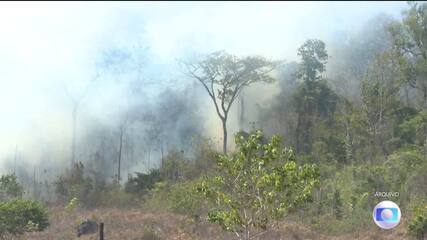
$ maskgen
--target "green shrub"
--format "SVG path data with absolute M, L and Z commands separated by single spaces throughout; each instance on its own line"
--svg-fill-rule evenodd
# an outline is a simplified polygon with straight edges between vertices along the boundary
M 414 212 L 415 214 L 412 220 L 410 221 L 409 226 L 409 233 L 414 236 L 419 240 L 423 240 L 426 235 L 427 237 L 427 205 L 425 206 L 416 208 Z
M 12 174 L 8 175 L 4 175 L 0 177 L 0 200 L 2 201 L 6 201 L 14 198 L 18 198 L 22 197 L 23 193 L 23 187 L 18 183 L 17 178 L 15 174 Z
M 246 138 L 241 135 L 235 135 L 237 150 L 231 155 L 221 154 L 217 156 L 217 171 L 215 176 L 207 176 L 198 187 L 198 191 L 202 193 L 213 207 L 209 207 L 208 220 L 221 226 L 224 230 L 235 233 L 239 239 L 252 239 L 265 231 L 286 213 L 291 212 L 312 199 L 312 190 L 319 180 L 318 170 L 315 165 L 297 165 L 294 151 L 290 148 L 284 147 L 278 136 L 273 136 L 268 143 L 264 143 L 262 131 L 258 130 Z
M 169 187 L 167 183 L 168 182 L 161 181 L 163 182 L 158 182 L 154 184 L 154 186 L 143 198 L 143 207 L 150 211 L 162 211 L 166 209 L 167 209 L 167 200 L 169 192 Z
M 184 178 L 184 173 L 188 171 L 188 169 L 190 166 L 190 161 L 184 157 L 184 155 L 182 151 L 181 152 L 175 151 L 170 151 L 167 155 L 162 161 L 162 164 L 160 169 L 160 173 L 164 180 L 174 183 Z
M 179 182 L 174 184 L 165 182 L 160 182 L 156 183 L 153 189 L 146 195 L 145 200 L 144 206 L 148 209 L 153 210 L 168 210 L 172 212 L 182 214 L 194 216 L 198 216 L 202 214 L 204 207 L 204 201 L 203 196 L 196 191 L 196 187 L 199 185 L 197 180 L 192 181 L 185 181 Z
M 77 198 L 81 201 L 83 205 L 88 206 L 92 206 L 93 202 L 91 198 L 93 189 L 93 181 L 88 177 L 84 176 L 84 164 L 80 162 L 75 164 L 75 165 L 71 172 L 59 177 L 55 182 L 55 191 L 60 201 L 67 203 L 73 198 Z
M 8 235 L 16 236 L 24 233 L 25 232 L 38 231 L 42 231 L 47 228 L 49 224 L 48 219 L 47 209 L 45 208 L 37 202 L 19 199 L 14 199 L 9 201 L 0 203 L 0 234 L 3 238 Z
M 337 219 L 339 220 L 342 219 L 343 213 L 343 209 L 342 211 L 343 205 L 343 200 L 340 194 L 340 192 L 338 189 L 334 191 L 333 196 L 333 211 L 336 218 Z
M 158 170 L 153 170 L 148 173 L 141 173 L 137 172 L 135 177 L 130 177 L 127 183 L 126 182 L 125 190 L 126 192 L 135 194 L 142 195 L 146 194 L 148 191 L 154 187 L 155 183 L 161 181 L 160 171 Z
M 173 212 L 182 214 L 195 215 L 200 215 L 202 211 L 203 207 L 203 196 L 196 191 L 196 187 L 198 183 L 194 181 L 190 182 L 189 181 L 185 182 L 180 182 L 175 184 L 170 187 L 169 193 L 167 197 L 167 204 L 168 208 Z
M 97 207 L 118 207 L 128 205 L 134 202 L 134 196 L 129 193 L 122 190 L 120 185 L 115 178 L 109 183 L 103 182 L 97 185 L 96 185 L 94 180 L 87 175 L 83 164 L 79 161 L 74 167 L 72 171 L 60 176 L 55 182 L 55 192 L 60 202 L 67 204 L 66 207 L 70 210 L 79 207 L 84 207 L 88 208 Z M 70 203 L 76 203 L 71 205 Z

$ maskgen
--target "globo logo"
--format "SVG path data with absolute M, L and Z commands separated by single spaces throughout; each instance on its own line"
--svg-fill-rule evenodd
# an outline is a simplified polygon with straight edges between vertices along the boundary
M 401 217 L 401 213 L 400 209 L 397 204 L 391 201 L 382 201 L 375 206 L 373 210 L 373 218 L 376 225 L 383 229 L 391 229 L 397 226 L 400 222 Z

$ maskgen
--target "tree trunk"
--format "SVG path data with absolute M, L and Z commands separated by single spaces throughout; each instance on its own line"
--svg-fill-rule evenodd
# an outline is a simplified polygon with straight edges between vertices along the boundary
M 161 166 L 164 166 L 164 154 L 163 143 L 160 144 L 161 158 Z
M 351 137 L 350 132 L 350 124 L 347 119 L 345 123 L 346 133 L 345 142 L 346 160 L 346 164 L 352 163 L 353 158 L 352 145 Z
M 296 138 L 296 153 L 300 153 L 301 152 L 300 139 L 300 134 L 301 130 L 300 132 L 301 126 L 301 114 L 299 113 L 297 113 L 298 117 L 297 118 L 297 123 L 295 136 Z
M 33 172 L 33 197 L 36 199 L 38 199 L 37 182 L 36 181 L 36 168 L 34 165 Z
M 76 149 L 76 128 L 77 122 L 76 124 L 77 118 L 77 112 L 78 108 L 76 104 L 73 108 L 72 115 L 72 134 L 71 159 L 71 168 L 73 168 L 75 163 L 76 163 L 75 159 Z
M 370 146 L 369 148 L 370 150 L 370 154 L 369 159 L 371 166 L 374 162 L 374 159 L 376 155 L 376 140 L 375 142 L 376 137 L 375 130 L 373 130 L 374 132 L 372 136 L 371 135 L 369 142 L 370 142 Z
M 14 175 L 16 175 L 16 171 L 17 157 L 17 144 L 15 147 L 14 162 L 14 172 L 13 170 Z
M 150 170 L 151 170 L 151 165 L 150 167 L 151 163 L 151 145 L 148 149 L 148 153 L 147 164 L 147 169 Z
M 226 154 L 227 154 L 227 128 L 226 123 L 227 119 L 226 118 L 222 118 L 224 119 L 220 119 L 222 120 L 223 136 L 223 153 Z
M 123 131 L 125 130 L 121 129 L 120 130 L 120 135 L 119 144 L 118 161 L 118 174 L 117 181 L 120 185 L 121 175 L 121 162 L 122 154 L 123 138 Z
M 345 144 L 346 160 L 346 164 L 353 164 L 353 147 L 351 131 L 351 109 L 349 109 L 348 105 L 344 103 L 343 110 L 341 113 L 341 114 L 345 115 L 344 122 L 346 136 L 345 137 Z
M 242 92 L 239 99 L 240 101 L 240 110 L 238 118 L 239 116 L 239 127 L 240 129 L 238 130 L 243 131 L 244 129 L 245 116 L 244 99 L 243 92 Z

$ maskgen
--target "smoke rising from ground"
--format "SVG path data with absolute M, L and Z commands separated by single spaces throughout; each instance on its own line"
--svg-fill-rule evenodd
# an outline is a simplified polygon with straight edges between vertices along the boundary
M 163 151 L 176 150 L 191 154 L 191 141 L 195 136 L 212 138 L 216 143 L 221 141 L 221 126 L 211 103 L 200 86 L 182 74 L 177 60 L 222 49 L 237 55 L 257 54 L 276 59 L 283 59 L 288 63 L 297 60 L 296 51 L 300 44 L 308 38 L 324 39 L 332 57 L 330 67 L 339 68 L 339 62 L 333 61 L 346 54 L 338 48 L 330 49 L 328 43 L 340 43 L 350 45 L 345 41 L 363 30 L 367 21 L 384 12 L 392 17 L 399 17 L 405 2 L 394 2 L 352 3 L 281 3 L 277 2 L 251 3 L 164 3 L 2 3 L 0 9 L 0 96 L 1 119 L 0 124 L 0 159 L 3 172 L 19 171 L 19 177 L 29 180 L 35 176 L 41 181 L 59 173 L 69 166 L 73 119 L 73 109 L 78 102 L 76 114 L 76 160 L 92 163 L 92 168 L 105 169 L 105 178 L 113 177 L 117 158 L 118 136 L 124 131 L 123 176 L 134 171 L 141 171 L 158 166 Z M 230 134 L 240 129 L 263 126 L 259 114 L 272 97 L 285 89 L 279 76 L 277 82 L 270 85 L 255 86 L 246 90 L 243 95 L 244 105 L 237 102 L 233 107 L 229 124 Z M 244 124 L 238 122 L 244 106 Z

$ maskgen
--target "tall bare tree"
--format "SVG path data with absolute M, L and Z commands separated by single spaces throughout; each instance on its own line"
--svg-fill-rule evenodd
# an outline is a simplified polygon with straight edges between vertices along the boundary
M 227 122 L 230 109 L 236 99 L 244 88 L 256 82 L 264 82 L 268 83 L 274 80 L 269 74 L 275 68 L 278 63 L 271 61 L 259 56 L 244 57 L 240 58 L 224 51 L 219 51 L 206 55 L 197 61 L 187 62 L 184 65 L 186 75 L 197 80 L 201 83 L 211 99 L 215 107 L 216 112 L 222 123 L 223 135 L 223 152 L 227 153 Z
M 79 95 L 75 95 L 71 94 L 66 86 L 65 87 L 65 91 L 72 103 L 72 133 L 71 154 L 71 166 L 69 167 L 73 168 L 75 163 L 76 163 L 76 143 L 77 121 L 78 111 L 80 107 L 80 105 L 82 101 L 87 94 L 89 90 L 91 84 L 99 78 L 99 74 L 97 74 L 86 86 L 84 90 Z
M 120 185 L 121 177 L 121 170 L 122 156 L 123 144 L 124 140 L 124 136 L 126 129 L 126 123 L 124 123 L 120 125 L 119 130 L 119 139 L 118 156 L 118 168 L 117 177 L 117 181 Z

